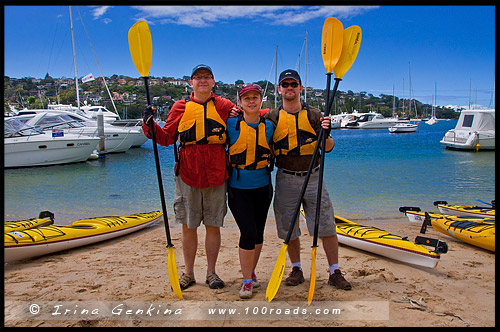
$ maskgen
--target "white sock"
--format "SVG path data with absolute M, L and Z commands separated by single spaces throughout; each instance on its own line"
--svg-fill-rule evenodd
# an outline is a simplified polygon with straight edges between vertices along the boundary
M 301 262 L 295 262 L 297 263 L 292 263 L 292 269 L 295 267 L 299 267 L 300 270 L 302 270 L 301 266 Z
M 335 270 L 339 269 L 339 265 L 337 264 L 331 264 L 333 265 L 329 265 L 330 273 L 331 274 L 333 274 Z

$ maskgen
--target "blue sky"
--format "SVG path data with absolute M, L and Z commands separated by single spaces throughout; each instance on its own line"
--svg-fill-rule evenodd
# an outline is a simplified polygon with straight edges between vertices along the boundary
M 399 97 L 409 98 L 410 78 L 412 97 L 429 104 L 433 103 L 436 86 L 436 105 L 468 106 L 470 101 L 477 104 L 476 108 L 493 106 L 495 71 L 495 6 L 201 6 L 72 6 L 72 11 L 79 78 L 92 72 L 95 77 L 101 76 L 97 61 L 105 77 L 117 74 L 140 77 L 131 59 L 128 44 L 128 30 L 138 20 L 146 20 L 150 27 L 153 45 L 153 55 L 150 76 L 179 78 L 190 73 L 195 64 L 205 63 L 212 67 L 216 81 L 232 83 L 240 79 L 247 83 L 262 80 L 275 81 L 275 53 L 278 45 L 277 72 L 290 68 L 299 70 L 305 82 L 306 34 L 307 30 L 307 86 L 324 89 L 326 85 L 326 71 L 322 60 L 320 48 L 323 23 L 330 16 L 338 18 L 345 28 L 355 24 L 362 28 L 362 41 L 358 57 L 339 85 L 339 90 L 365 91 L 376 96 L 395 93 Z M 74 77 L 73 54 L 68 6 L 8 6 L 4 7 L 4 75 L 17 78 L 26 77 L 43 78 L 47 72 L 53 77 Z

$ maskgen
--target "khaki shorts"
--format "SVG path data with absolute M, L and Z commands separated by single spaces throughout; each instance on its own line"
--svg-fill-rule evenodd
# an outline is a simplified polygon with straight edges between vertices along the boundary
M 225 216 L 227 212 L 227 183 L 216 187 L 200 188 L 193 187 L 185 184 L 179 176 L 175 176 L 176 192 L 173 206 L 175 214 L 176 222 L 182 224 L 186 224 L 188 228 L 197 228 L 202 222 L 207 226 L 211 226 L 222 227 Z
M 276 188 L 274 198 L 274 211 L 278 236 L 281 239 L 286 239 L 295 210 L 298 198 L 300 194 L 305 177 L 297 176 L 283 173 L 279 168 L 276 174 Z M 319 172 L 314 172 L 310 177 L 306 191 L 302 200 L 302 204 L 306 217 L 307 229 L 312 237 L 314 234 L 314 229 L 317 194 L 319 178 Z M 318 237 L 332 236 L 336 234 L 336 228 L 333 207 L 327 190 L 324 183 L 322 189 L 321 207 L 318 230 Z M 290 240 L 295 240 L 301 233 L 298 220 L 297 219 Z M 299 212 L 298 219 L 300 218 L 301 213 Z

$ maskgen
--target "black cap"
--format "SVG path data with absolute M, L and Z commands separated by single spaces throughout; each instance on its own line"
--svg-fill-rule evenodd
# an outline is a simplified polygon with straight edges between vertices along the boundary
M 283 80 L 288 78 L 293 79 L 299 82 L 299 84 L 301 84 L 301 80 L 299 75 L 297 71 L 291 69 L 287 69 L 280 74 L 279 79 L 279 85 Z
M 191 78 L 192 78 L 196 71 L 202 69 L 208 70 L 211 74 L 213 77 L 213 73 L 212 70 L 208 65 L 200 64 L 196 66 L 195 66 L 192 71 Z

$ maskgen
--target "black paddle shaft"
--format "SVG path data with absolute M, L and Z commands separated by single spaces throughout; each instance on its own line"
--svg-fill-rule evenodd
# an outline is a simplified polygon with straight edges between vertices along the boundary
M 156 141 L 155 130 L 155 123 L 151 118 L 150 123 L 150 127 L 152 138 L 153 148 L 156 167 L 157 176 L 161 202 L 162 209 L 165 228 L 166 235 L 167 239 L 167 248 L 173 247 L 171 240 L 169 229 L 168 220 L 167 210 L 165 200 L 163 185 L 160 164 L 158 150 Z M 143 76 L 146 90 L 147 104 L 150 105 L 150 97 L 148 81 L 148 77 L 144 77 Z
M 317 197 L 315 216 L 315 221 L 313 243 L 313 247 L 317 247 L 318 231 L 321 205 L 322 193 L 323 180 L 324 172 L 324 167 L 326 151 L 326 139 L 327 139 L 325 131 L 323 127 L 321 127 L 321 131 L 324 135 L 321 135 L 321 143 L 323 147 L 321 151 L 319 177 Z M 333 103 L 334 97 L 338 88 L 338 85 L 341 79 L 335 78 L 335 84 L 331 96 L 328 96 L 328 91 L 326 96 L 327 104 L 324 113 L 324 117 L 329 116 L 331 107 Z M 327 73 L 327 81 L 328 86 L 330 85 L 329 81 L 331 81 L 331 73 Z

